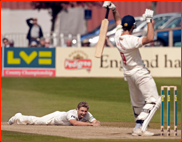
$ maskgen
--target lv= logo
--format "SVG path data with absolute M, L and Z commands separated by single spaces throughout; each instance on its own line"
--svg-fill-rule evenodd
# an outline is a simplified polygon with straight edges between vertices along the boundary
M 37 56 L 37 52 L 35 51 L 32 52 L 29 56 L 23 51 L 20 52 L 20 57 L 28 64 L 30 64 L 35 57 Z
M 28 65 L 38 56 L 39 56 L 38 63 L 39 64 L 50 65 L 52 62 L 53 61 L 49 58 L 52 57 L 52 53 L 49 51 L 39 51 L 38 53 L 35 51 L 31 52 L 28 56 L 27 53 L 25 51 L 21 51 L 19 52 L 19 56 L 21 58 L 15 58 L 14 57 L 14 52 L 12 51 L 8 51 L 7 54 L 7 63 L 10 64 L 21 64 L 21 59 L 19 59 L 22 58 Z M 42 57 L 44 58 L 41 58 Z M 46 57 L 48 58 L 45 58 Z

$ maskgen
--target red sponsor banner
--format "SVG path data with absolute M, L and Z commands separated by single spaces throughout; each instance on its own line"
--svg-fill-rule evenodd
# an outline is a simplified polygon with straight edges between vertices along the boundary
M 24 77 L 55 77 L 55 69 L 4 69 L 4 76 L 8 76 L 21 77 L 21 76 Z
M 65 69 L 71 69 L 69 70 L 74 69 L 89 69 L 90 70 L 92 66 L 92 61 L 89 59 L 84 59 L 74 60 L 70 60 L 66 59 L 65 62 L 64 66 L 65 64 Z

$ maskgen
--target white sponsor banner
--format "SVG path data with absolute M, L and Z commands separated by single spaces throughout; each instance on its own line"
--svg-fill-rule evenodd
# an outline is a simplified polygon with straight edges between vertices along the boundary
M 101 58 L 94 58 L 95 48 L 61 48 L 57 47 L 56 50 L 56 76 L 59 77 L 123 77 L 122 60 L 120 56 L 120 54 L 117 48 L 105 48 L 103 54 Z M 142 59 L 148 69 L 150 70 L 153 77 L 181 77 L 181 48 L 170 48 L 166 47 L 166 48 L 157 47 L 155 48 L 140 48 L 140 52 L 142 57 Z

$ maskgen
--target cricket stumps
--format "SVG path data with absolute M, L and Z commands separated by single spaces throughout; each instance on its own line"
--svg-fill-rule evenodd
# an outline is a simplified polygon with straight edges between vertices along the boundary
M 170 136 L 170 90 L 173 89 L 174 91 L 173 95 L 174 93 L 174 136 L 177 136 L 177 86 L 161 86 L 161 95 L 162 99 L 161 102 L 162 100 L 161 105 L 161 136 L 164 136 L 164 97 L 165 99 L 164 91 L 165 87 L 167 90 L 167 136 Z

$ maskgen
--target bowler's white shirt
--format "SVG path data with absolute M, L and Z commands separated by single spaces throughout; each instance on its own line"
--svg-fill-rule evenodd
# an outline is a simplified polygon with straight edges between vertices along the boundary
M 144 37 L 138 37 L 131 35 L 125 35 L 121 36 L 121 35 L 123 31 L 121 24 L 116 27 L 115 39 L 116 45 L 121 55 L 122 59 L 123 63 L 122 61 L 123 66 L 124 76 L 130 76 L 134 74 L 137 71 L 141 69 L 145 68 L 145 66 L 141 58 L 141 56 L 138 48 L 143 46 L 142 43 L 142 38 Z
M 77 112 L 77 110 L 75 109 L 71 110 L 67 111 L 69 112 L 61 112 L 56 116 L 55 120 L 54 120 L 56 124 L 67 125 L 71 125 L 71 122 L 70 124 L 69 120 L 74 119 L 78 121 L 87 122 L 87 121 L 91 122 L 95 120 L 96 120 L 89 111 L 88 113 L 87 111 L 87 113 L 83 118 L 79 120 Z

